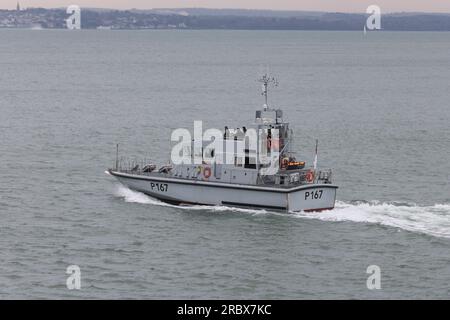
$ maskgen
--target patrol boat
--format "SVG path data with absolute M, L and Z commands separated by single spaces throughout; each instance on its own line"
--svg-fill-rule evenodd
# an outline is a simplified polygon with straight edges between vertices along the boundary
M 265 74 L 261 79 L 265 101 L 263 109 L 256 111 L 255 123 L 251 126 L 231 130 L 227 127 L 217 135 L 210 139 L 202 138 L 200 142 L 192 139 L 178 146 L 183 153 L 182 161 L 172 158 L 169 163 L 158 168 L 155 164 L 137 164 L 118 160 L 118 145 L 114 168 L 108 169 L 107 173 L 113 176 L 130 189 L 143 193 L 167 203 L 178 205 L 212 205 L 279 210 L 289 212 L 331 210 L 335 205 L 337 185 L 332 184 L 332 169 L 317 169 L 317 142 L 314 162 L 312 166 L 307 167 L 304 161 L 298 161 L 292 148 L 293 132 L 289 127 L 289 123 L 284 121 L 282 110 L 268 107 L 268 84 L 276 86 L 279 82 Z

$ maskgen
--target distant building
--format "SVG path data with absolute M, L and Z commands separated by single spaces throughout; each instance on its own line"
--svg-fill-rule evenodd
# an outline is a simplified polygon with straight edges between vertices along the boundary
M 18 11 L 22 10 L 20 8 L 20 4 L 18 1 L 17 4 L 16 10 Z

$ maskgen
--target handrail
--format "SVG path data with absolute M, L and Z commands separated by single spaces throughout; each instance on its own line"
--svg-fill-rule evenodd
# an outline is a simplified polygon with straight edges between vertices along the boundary
M 325 169 L 315 170 L 312 168 L 303 168 L 305 169 L 300 169 L 280 171 L 273 175 L 265 176 L 258 175 L 258 183 L 265 184 L 275 184 L 277 179 L 282 179 L 286 182 L 282 184 L 292 185 L 307 184 L 312 184 L 320 182 L 325 183 L 331 183 L 332 173 L 332 169 Z M 143 169 L 146 165 L 155 164 L 155 162 L 147 159 L 138 160 L 137 158 L 128 158 L 122 157 L 117 160 L 118 167 L 115 171 L 139 175 L 148 175 L 150 172 L 144 172 Z M 312 169 L 314 173 L 314 179 L 311 180 L 307 179 L 307 175 Z M 158 172 L 155 170 L 151 172 Z M 297 178 L 293 176 L 298 175 Z

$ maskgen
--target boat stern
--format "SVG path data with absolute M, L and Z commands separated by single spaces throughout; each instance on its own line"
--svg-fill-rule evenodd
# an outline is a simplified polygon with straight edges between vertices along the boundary
M 298 190 L 288 193 L 288 210 L 292 212 L 307 211 L 318 211 L 329 210 L 333 209 L 335 205 L 337 186 L 329 184 L 323 184 L 319 185 L 311 185 L 306 188 Z

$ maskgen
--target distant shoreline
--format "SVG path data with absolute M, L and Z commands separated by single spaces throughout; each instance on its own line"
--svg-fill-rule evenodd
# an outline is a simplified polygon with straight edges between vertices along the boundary
M 150 13 L 169 14 L 210 15 L 218 15 L 253 16 L 265 16 L 276 17 L 285 16 L 290 17 L 308 15 L 339 14 L 362 14 L 362 12 L 336 11 L 297 10 L 257 9 L 222 8 L 204 8 L 200 7 L 160 8 L 139 9 L 133 8 L 121 9 L 94 7 L 87 7 L 79 6 L 84 10 L 100 12 L 110 12 L 114 11 L 123 12 Z M 450 12 L 422 11 L 395 11 L 387 12 L 382 9 L 384 15 L 450 15 Z M 65 6 L 48 8 L 42 7 L 32 7 L 22 8 L 22 10 L 66 10 Z M 8 9 L 4 8 L 0 8 L 0 11 L 16 11 L 15 8 Z
M 363 30 L 312 30 L 290 29 L 206 29 L 208 28 L 200 29 L 102 29 L 84 28 L 80 30 L 75 30 L 80 32 L 87 31 L 94 31 L 103 32 L 107 31 L 116 32 L 125 31 L 148 32 L 180 32 L 203 31 L 231 31 L 229 32 L 238 31 L 247 31 L 264 32 L 268 31 L 275 32 L 339 32 L 358 33 L 362 33 Z M 373 32 L 384 33 L 445 33 L 450 32 L 450 30 L 379 30 Z M 12 31 L 16 30 L 45 31 L 75 31 L 64 28 L 44 28 L 22 27 L 0 27 L 0 30 L 10 30 Z
M 209 9 L 176 9 L 132 10 L 86 9 L 81 8 L 81 25 L 83 29 L 140 30 L 270 30 L 329 31 L 362 31 L 369 15 L 361 13 L 342 13 L 286 11 L 244 10 L 228 9 L 217 10 Z M 54 9 L 31 8 L 23 10 L 0 10 L 0 28 L 66 29 L 66 20 L 69 16 L 64 8 Z M 382 31 L 450 31 L 450 14 L 442 13 L 390 13 L 381 15 Z

